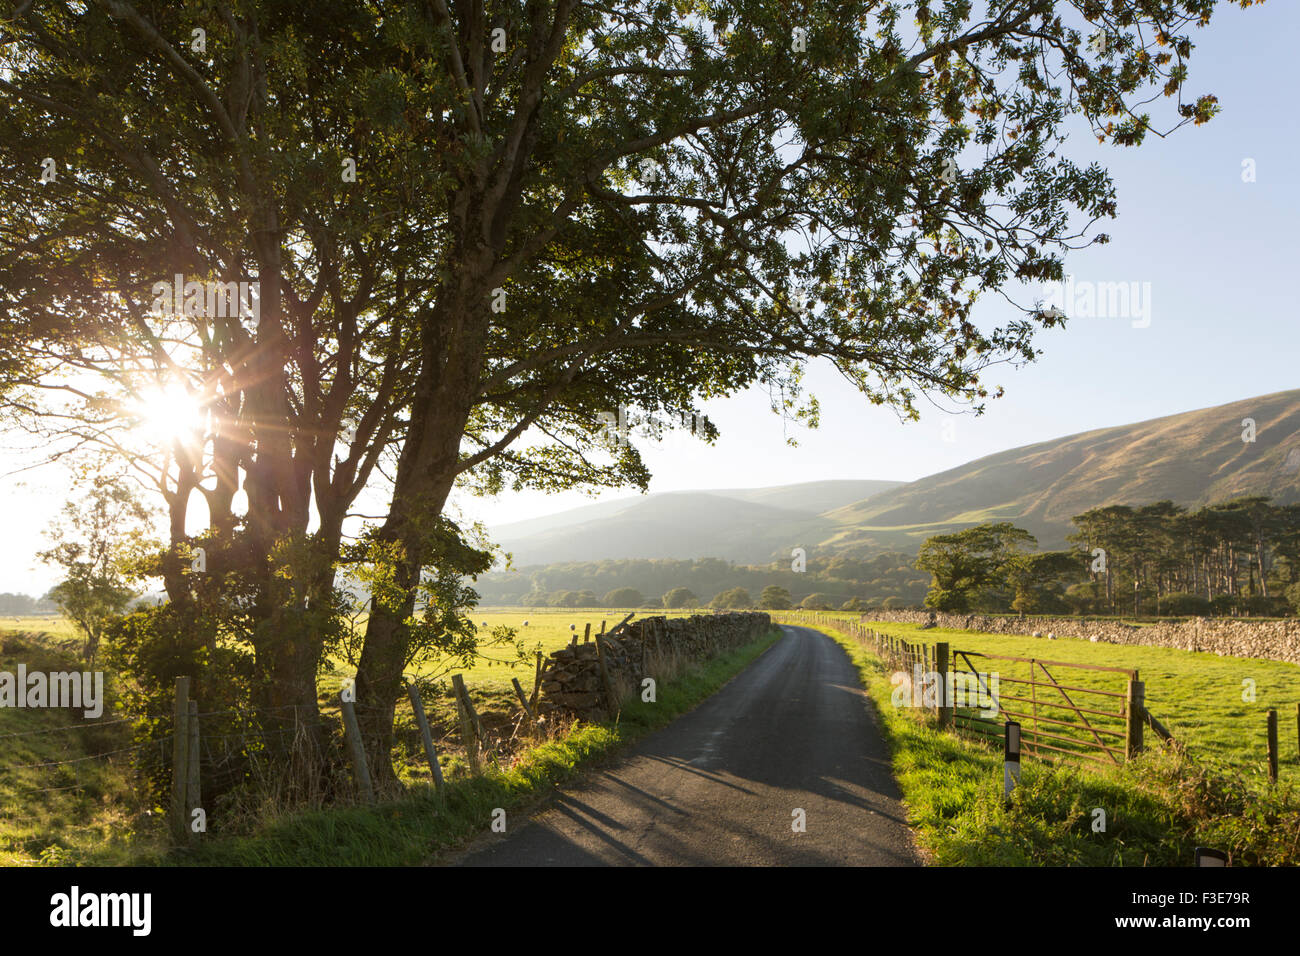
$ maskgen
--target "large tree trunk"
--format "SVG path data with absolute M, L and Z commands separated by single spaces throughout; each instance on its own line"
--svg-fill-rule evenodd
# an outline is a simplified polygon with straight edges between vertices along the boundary
M 372 602 L 357 678 L 357 713 L 366 745 L 371 772 L 378 786 L 391 786 L 396 780 L 391 759 L 396 704 L 407 693 L 403 673 L 410 646 L 410 633 L 404 622 L 415 609 L 420 576 L 425 564 L 421 529 L 431 528 L 440 516 L 458 473 L 461 440 L 477 395 L 489 315 L 489 290 L 483 280 L 492 264 L 492 255 L 480 247 L 474 256 L 464 256 L 455 287 L 441 297 L 423 334 L 421 370 L 417 381 L 411 423 L 395 475 L 393 500 L 379 540 L 402 546 L 394 572 L 405 598 L 397 608 Z
M 404 470 L 399 462 L 395 493 L 388 517 L 379 534 L 380 541 L 402 545 L 394 570 L 394 578 L 404 597 L 399 606 L 384 606 L 372 600 L 357 676 L 357 712 L 366 746 L 371 772 L 377 786 L 388 787 L 397 782 L 391 759 L 396 704 L 407 692 L 403 675 L 410 645 L 410 633 L 404 622 L 415 612 L 419 581 L 426 560 L 418 528 L 440 516 L 453 482 L 456 453 L 445 451 L 453 442 L 457 449 L 466 417 L 439 415 L 439 443 L 444 449 L 441 466 L 418 468 L 414 462 Z M 426 459 L 433 457 L 428 449 L 417 449 L 413 458 Z M 430 475 L 439 473 L 443 476 L 435 482 Z

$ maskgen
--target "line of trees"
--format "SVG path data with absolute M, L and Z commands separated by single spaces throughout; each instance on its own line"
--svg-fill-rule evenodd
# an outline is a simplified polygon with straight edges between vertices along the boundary
M 1144 506 L 1112 505 L 1088 511 L 1071 519 L 1078 530 L 1070 536 L 1072 550 L 1038 552 L 1036 539 L 1027 531 L 1006 522 L 986 524 L 926 539 L 915 564 L 933 576 L 924 604 L 937 610 L 1036 613 L 1075 613 L 1153 615 L 1283 615 L 1300 611 L 1300 505 L 1275 505 L 1265 496 L 1246 496 L 1191 511 L 1166 499 Z
M 691 559 L 630 559 L 564 563 L 483 575 L 475 585 L 485 603 L 531 606 L 598 606 L 587 602 L 597 596 L 600 606 L 613 606 L 600 596 L 614 589 L 627 588 L 645 596 L 640 602 L 615 605 L 639 608 L 677 588 L 687 588 L 705 604 L 723 592 L 739 588 L 754 596 L 770 584 L 783 587 L 797 604 L 816 594 L 818 606 L 839 607 L 855 599 L 864 606 L 897 605 L 916 606 L 923 600 L 930 579 L 913 565 L 911 556 L 896 551 L 867 558 L 839 555 L 807 557 L 805 571 L 793 571 L 789 562 L 763 566 L 745 566 L 715 558 Z
M 22 616 L 54 613 L 59 609 L 57 604 L 48 596 L 36 597 L 24 593 L 4 592 L 0 594 L 0 615 L 11 616 Z
M 1089 589 L 1093 602 L 1111 610 L 1161 614 L 1222 613 L 1282 614 L 1300 610 L 1300 505 L 1274 505 L 1266 496 L 1246 496 L 1190 511 L 1167 500 L 1140 507 L 1116 505 L 1091 510 L 1072 519 L 1079 530 L 1070 538 L 1089 556 Z

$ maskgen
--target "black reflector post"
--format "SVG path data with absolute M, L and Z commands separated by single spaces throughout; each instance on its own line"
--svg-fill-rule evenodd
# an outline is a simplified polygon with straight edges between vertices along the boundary
M 1005 725 L 1004 744 L 1004 794 L 1006 801 L 1010 804 L 1011 794 L 1020 779 L 1020 772 L 1021 728 L 1019 723 L 1014 721 L 1007 721 Z
M 1227 855 L 1220 851 L 1214 849 L 1203 847 L 1197 847 L 1195 851 L 1195 867 L 1228 867 Z

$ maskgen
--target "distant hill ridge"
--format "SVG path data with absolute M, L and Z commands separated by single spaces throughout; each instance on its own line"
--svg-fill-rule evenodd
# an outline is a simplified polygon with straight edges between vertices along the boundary
M 790 535 L 830 533 L 834 527 L 819 520 L 818 515 L 901 485 L 895 481 L 871 480 L 829 480 L 763 488 L 668 492 L 589 505 L 548 516 L 492 528 L 494 539 L 513 554 L 516 566 L 607 558 L 666 558 L 715 556 L 746 563 L 768 561 L 774 549 L 790 551 Z
M 493 529 L 495 539 L 515 556 L 515 566 L 604 559 L 717 557 L 742 563 L 766 563 L 798 546 L 870 556 L 888 551 L 914 553 L 927 536 L 991 520 L 1009 520 L 1033 532 L 1044 548 L 1063 548 L 1074 514 L 1111 503 L 1142 504 L 1167 498 L 1190 508 L 1247 494 L 1268 495 L 1281 504 L 1300 501 L 1300 390 L 1292 390 L 1127 425 L 1103 428 L 997 453 L 910 483 L 886 481 L 822 481 L 766 488 L 673 492 L 598 504 Z M 1243 419 L 1254 420 L 1255 441 L 1243 441 Z

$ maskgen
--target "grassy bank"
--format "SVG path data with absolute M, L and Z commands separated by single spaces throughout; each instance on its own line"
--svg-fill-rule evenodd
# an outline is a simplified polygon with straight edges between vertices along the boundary
M 1284 775 L 1282 785 L 1273 788 L 1252 774 L 1215 757 L 1156 748 L 1122 768 L 1093 770 L 1026 761 L 1010 808 L 1003 805 L 1001 752 L 986 744 L 938 730 L 933 719 L 923 711 L 893 707 L 886 666 L 845 630 L 817 625 L 847 649 L 876 705 L 893 759 L 894 770 L 919 843 L 930 862 L 940 865 L 998 865 L 1187 866 L 1198 844 L 1230 851 L 1234 865 L 1294 865 L 1300 861 L 1300 795 Z M 1104 651 L 1158 651 L 1163 649 L 1105 647 Z M 994 636 L 961 634 L 964 644 Z M 1052 643 L 1052 658 L 1061 658 L 1057 641 Z
M 298 814 L 267 821 L 248 836 L 214 839 L 191 851 L 181 851 L 166 857 L 146 855 L 136 862 L 208 866 L 391 866 L 427 864 L 474 836 L 488 832 L 494 809 L 505 809 L 508 822 L 538 804 L 554 787 L 648 733 L 661 728 L 711 695 L 774 643 L 781 635 L 775 630 L 766 637 L 704 663 L 658 689 L 656 703 L 644 703 L 638 699 L 626 704 L 617 722 L 577 725 L 561 738 L 524 752 L 511 766 L 476 777 L 460 776 L 449 780 L 445 795 L 440 796 L 430 787 L 417 787 L 407 799 L 373 808 L 353 807 Z
M 152 829 L 150 817 L 132 777 L 130 726 L 125 722 L 112 720 L 113 687 L 109 681 L 102 720 L 87 719 L 82 711 L 73 709 L 0 707 L 0 866 L 20 866 L 83 861 L 93 856 L 104 863 L 125 862 L 138 839 Z M 0 632 L 0 671 L 15 673 L 21 664 L 32 672 L 80 671 L 79 640 L 62 621 L 28 618 L 17 623 L 28 629 Z

